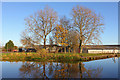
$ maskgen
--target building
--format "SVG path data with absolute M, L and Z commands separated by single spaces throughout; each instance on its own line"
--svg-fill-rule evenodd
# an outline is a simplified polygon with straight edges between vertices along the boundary
M 83 53 L 120 53 L 120 49 L 119 51 L 120 48 L 120 45 L 86 45 L 83 49 Z
M 81 53 L 120 53 L 120 49 L 119 51 L 120 47 L 120 45 L 85 45 L 83 48 L 83 52 Z M 64 50 L 63 46 L 53 45 L 46 45 L 46 51 L 50 53 L 64 52 Z M 22 51 L 29 52 L 36 52 L 37 50 L 31 47 L 32 48 L 19 48 L 19 52 L 24 52 Z M 40 49 L 44 48 L 44 45 L 43 45 L 36 46 Z M 71 46 L 67 46 L 66 48 L 66 52 L 69 52 L 69 48 Z M 80 49 L 78 49 L 80 48 L 76 49 L 76 53 L 79 53 Z M 72 52 L 72 48 L 70 51 L 71 52 Z

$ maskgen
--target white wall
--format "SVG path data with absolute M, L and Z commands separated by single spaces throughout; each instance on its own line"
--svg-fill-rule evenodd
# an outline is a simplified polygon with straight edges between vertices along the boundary
M 88 53 L 120 53 L 120 50 L 88 50 Z

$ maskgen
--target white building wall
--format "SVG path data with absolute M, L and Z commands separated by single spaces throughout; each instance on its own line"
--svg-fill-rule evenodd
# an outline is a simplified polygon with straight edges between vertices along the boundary
M 120 50 L 88 50 L 88 53 L 120 53 Z

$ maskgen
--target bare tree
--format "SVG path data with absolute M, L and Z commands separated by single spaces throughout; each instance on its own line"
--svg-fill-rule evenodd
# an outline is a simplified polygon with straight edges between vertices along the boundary
M 79 33 L 76 31 L 75 30 L 71 30 L 68 32 L 68 34 L 67 34 L 68 43 L 70 47 L 69 47 L 69 53 L 70 53 L 70 50 L 72 51 L 73 50 L 73 53 L 76 53 L 76 50 L 78 49 L 78 46 L 79 46 Z M 71 50 L 71 49 L 73 49 Z
M 52 9 L 47 6 L 42 10 L 41 10 L 30 16 L 25 19 L 26 24 L 25 24 L 27 27 L 24 33 L 25 33 L 25 35 L 23 34 L 21 41 L 24 43 L 24 42 L 28 44 L 27 42 L 30 42 L 28 43 L 34 45 L 36 44 L 40 44 L 40 40 L 43 41 L 44 45 L 44 48 L 47 48 L 45 47 L 46 43 L 46 39 L 49 35 L 55 28 L 58 17 L 57 18 L 57 13 Z
M 50 35 L 49 38 L 49 42 L 50 46 L 49 49 L 49 53 L 51 51 L 54 43 L 53 39 Z
M 100 33 L 103 32 L 103 24 L 104 26 L 103 22 L 103 18 L 99 15 L 98 15 L 93 11 L 87 8 L 80 6 L 76 6 L 78 7 L 74 7 L 72 10 L 72 17 L 73 29 L 74 29 L 80 34 L 79 39 L 79 43 L 80 53 L 82 53 L 82 48 L 87 44 L 97 44 L 101 43 L 100 38 Z
M 70 20 L 67 20 L 69 19 L 65 16 L 64 15 L 61 19 L 60 17 L 60 26 L 64 27 L 66 31 L 67 30 L 70 30 L 71 29 L 71 25 Z
M 41 38 L 40 38 L 36 36 L 30 35 L 28 34 L 24 31 L 21 35 L 21 43 L 27 47 L 33 47 L 38 48 L 34 45 L 40 44 Z

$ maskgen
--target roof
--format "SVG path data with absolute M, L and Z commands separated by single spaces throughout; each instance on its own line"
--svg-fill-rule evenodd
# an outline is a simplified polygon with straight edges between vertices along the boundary
M 85 48 L 92 49 L 119 49 L 120 47 L 120 45 L 85 45 L 84 49 Z

